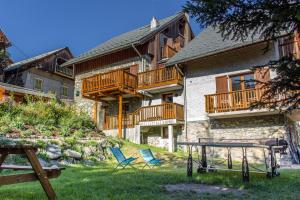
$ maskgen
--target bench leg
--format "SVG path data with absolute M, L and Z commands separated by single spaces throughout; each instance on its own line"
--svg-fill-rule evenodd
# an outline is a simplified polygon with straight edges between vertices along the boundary
M 187 164 L 187 177 L 192 177 L 193 171 L 193 166 L 192 151 L 192 147 L 190 148 L 189 146 L 189 154 Z
M 6 158 L 8 154 L 9 153 L 3 153 L 2 155 L 1 153 L 0 160 L 0 167 L 2 165 Z M 0 173 L 2 171 L 0 168 Z
M 45 192 L 50 200 L 54 200 L 56 199 L 56 195 L 51 185 L 47 176 L 47 174 L 43 169 L 36 156 L 34 151 L 30 149 L 25 149 L 25 152 L 27 157 L 29 161 L 41 184 Z
M 228 169 L 232 169 L 232 161 L 231 150 L 232 149 L 228 148 L 228 153 L 227 158 L 228 156 L 227 160 L 228 158 L 228 164 L 227 162 L 228 168 Z
M 242 164 L 242 174 L 243 182 L 249 182 L 250 178 L 249 171 L 249 167 L 247 159 L 247 150 L 246 148 L 242 148 L 243 153 Z

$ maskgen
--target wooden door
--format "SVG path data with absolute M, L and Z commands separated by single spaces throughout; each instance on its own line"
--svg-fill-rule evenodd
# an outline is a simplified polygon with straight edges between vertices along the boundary
M 228 84 L 228 80 L 227 76 L 219 76 L 221 77 L 216 77 L 216 94 L 217 92 L 216 101 L 216 108 L 217 112 L 221 112 L 226 111 L 229 107 Z

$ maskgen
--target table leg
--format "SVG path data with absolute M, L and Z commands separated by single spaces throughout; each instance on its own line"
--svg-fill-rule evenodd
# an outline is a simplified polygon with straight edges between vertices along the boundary
M 201 162 L 199 163 L 198 172 L 198 173 L 202 172 L 206 172 L 207 166 L 207 159 L 206 150 L 206 146 L 202 146 L 201 149 Z
M 228 169 L 232 169 L 232 163 L 231 150 L 230 148 L 226 149 L 228 150 L 228 156 L 227 154 L 228 159 L 227 157 L 228 162 L 227 165 L 228 165 Z
M 189 154 L 187 164 L 187 177 L 192 177 L 193 171 L 193 166 L 192 151 L 192 147 L 188 147 L 189 149 Z
M 34 171 L 36 173 L 41 185 L 42 185 L 43 188 L 48 197 L 48 199 L 52 200 L 56 199 L 56 195 L 51 185 L 47 176 L 47 174 L 42 167 L 37 158 L 34 151 L 30 149 L 26 149 L 24 150 L 28 159 L 31 164 Z
M 242 148 L 243 155 L 242 162 L 242 174 L 243 182 L 249 182 L 250 179 L 249 174 L 249 167 L 247 159 L 247 150 L 246 148 Z

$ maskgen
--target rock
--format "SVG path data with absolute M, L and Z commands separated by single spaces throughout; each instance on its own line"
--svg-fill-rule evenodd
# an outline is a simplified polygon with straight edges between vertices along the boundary
M 70 149 L 68 149 L 64 151 L 64 154 L 68 157 L 76 159 L 81 159 L 81 153 L 78 152 Z
M 42 167 L 47 167 L 48 166 L 48 162 L 41 158 L 38 158 L 39 161 Z
M 59 163 L 59 165 L 66 166 L 73 164 L 72 163 L 72 161 L 70 160 L 61 160 Z
M 85 160 L 84 159 L 83 164 L 87 166 L 91 166 L 95 163 L 93 161 L 89 160 Z
M 96 147 L 83 147 L 83 149 L 82 150 L 85 157 L 91 156 L 93 154 L 97 151 Z
M 97 160 L 99 161 L 103 161 L 107 158 L 105 156 L 101 154 L 102 155 L 99 155 Z
M 55 160 L 61 157 L 62 155 L 62 153 L 60 147 L 57 145 L 51 144 L 49 144 L 47 145 L 45 150 L 47 155 L 50 158 L 48 159 Z

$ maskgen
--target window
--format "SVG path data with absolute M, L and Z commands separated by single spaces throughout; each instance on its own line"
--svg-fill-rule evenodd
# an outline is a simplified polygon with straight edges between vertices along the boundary
M 253 80 L 254 80 L 254 74 L 250 73 L 251 74 L 244 74 L 232 76 L 230 77 L 231 83 L 231 91 L 236 91 L 248 89 L 253 89 L 255 88 L 255 84 Z
M 42 90 L 43 88 L 43 80 L 42 79 L 34 78 L 34 89 L 37 90 Z
M 62 96 L 67 97 L 68 95 L 68 87 L 66 86 L 62 86 Z
M 170 94 L 164 94 L 162 95 L 162 99 L 163 103 L 172 103 L 173 101 L 173 94 L 172 93 Z
M 296 56 L 296 42 L 294 37 L 292 36 L 284 36 L 286 37 L 279 38 L 279 54 L 280 58 L 287 56 Z

